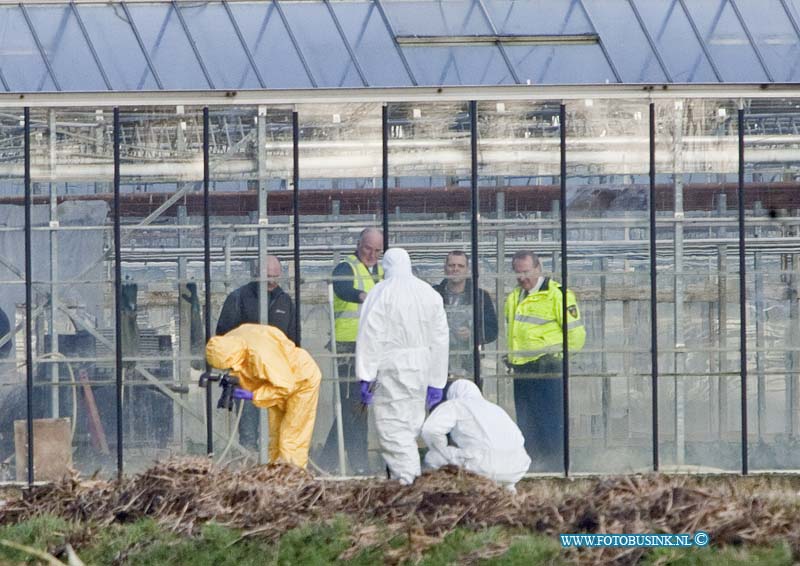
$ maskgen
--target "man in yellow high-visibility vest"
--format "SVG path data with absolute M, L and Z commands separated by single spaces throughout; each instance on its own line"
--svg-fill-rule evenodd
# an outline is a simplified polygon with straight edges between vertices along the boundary
M 504 313 L 507 327 L 508 349 L 508 363 L 514 374 L 514 393 L 517 422 L 523 434 L 534 468 L 538 471 L 560 471 L 563 467 L 563 387 L 562 383 L 563 325 L 567 324 L 569 352 L 579 351 L 584 345 L 586 333 L 573 291 L 566 290 L 567 304 L 567 320 L 563 321 L 563 288 L 549 277 L 543 277 L 541 262 L 536 254 L 527 249 L 514 254 L 511 262 L 519 285 L 506 297 Z
M 384 273 L 379 260 L 383 251 L 383 236 L 381 231 L 375 228 L 366 228 L 360 233 L 355 252 L 339 263 L 333 271 L 334 305 L 336 351 L 339 355 L 346 354 L 338 363 L 339 380 L 349 380 L 340 384 L 343 432 L 351 474 L 369 474 L 367 436 L 368 427 L 367 413 L 361 405 L 359 382 L 355 381 L 354 357 L 359 317 L 362 304 L 373 287 L 383 279 Z M 333 468 L 336 462 L 337 430 L 334 424 L 318 459 L 323 466 Z

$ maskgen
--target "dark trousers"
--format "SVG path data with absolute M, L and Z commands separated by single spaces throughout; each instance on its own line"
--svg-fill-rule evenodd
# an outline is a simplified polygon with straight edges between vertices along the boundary
M 339 384 L 342 407 L 342 426 L 346 453 L 349 466 L 347 472 L 355 475 L 366 474 L 370 472 L 368 457 L 368 412 L 366 407 L 362 406 L 360 395 L 360 385 L 358 381 L 350 381 Z M 337 425 L 335 419 L 324 444 L 315 461 L 319 465 L 330 472 L 338 472 L 338 434 Z M 338 365 L 339 380 L 355 378 L 354 357 L 349 357 L 347 361 Z M 350 349 L 341 343 L 337 343 L 337 351 L 341 353 L 354 353 L 354 344 Z
M 513 367 L 514 375 L 514 394 L 517 423 L 525 439 L 526 448 L 532 461 L 531 466 L 532 471 L 553 472 L 563 471 L 563 415 L 562 359 L 548 355 L 533 362 Z

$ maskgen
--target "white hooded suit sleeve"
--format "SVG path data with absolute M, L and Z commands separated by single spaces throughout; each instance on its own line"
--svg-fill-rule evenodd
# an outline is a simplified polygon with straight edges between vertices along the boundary
M 441 296 L 435 291 L 431 289 L 435 296 L 436 303 L 433 309 L 433 325 L 431 336 L 430 350 L 431 362 L 430 386 L 441 389 L 444 388 L 447 382 L 449 355 L 449 327 Z
M 428 467 L 437 468 L 447 464 L 460 465 L 459 451 L 457 447 L 449 446 L 447 436 L 457 424 L 458 416 L 458 410 L 453 402 L 445 402 L 438 406 L 427 419 L 423 425 L 421 432 L 421 436 L 429 450 L 424 461 Z
M 382 355 L 385 349 L 385 343 L 386 330 L 384 326 L 385 315 L 383 311 L 383 302 L 380 282 L 373 291 L 368 294 L 366 299 L 362 306 L 356 343 L 356 376 L 359 380 L 371 382 L 376 379 Z

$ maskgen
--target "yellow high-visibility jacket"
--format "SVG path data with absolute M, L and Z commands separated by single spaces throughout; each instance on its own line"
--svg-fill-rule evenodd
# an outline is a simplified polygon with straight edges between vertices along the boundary
M 355 342 L 358 332 L 358 325 L 360 309 L 360 303 L 348 302 L 334 295 L 335 338 L 337 342 Z M 385 276 L 382 265 L 378 264 L 377 282 L 369 270 L 354 254 L 343 259 L 351 267 L 353 274 L 353 286 L 358 290 L 367 293 Z
M 561 355 L 563 339 L 562 334 L 562 290 L 560 285 L 546 277 L 539 290 L 529 294 L 521 301 L 519 299 L 522 289 L 517 287 L 507 296 L 504 309 L 506 321 L 510 364 L 520 365 L 534 361 L 547 354 Z M 585 342 L 586 333 L 573 291 L 567 290 L 567 311 L 568 345 L 570 353 L 581 350 Z

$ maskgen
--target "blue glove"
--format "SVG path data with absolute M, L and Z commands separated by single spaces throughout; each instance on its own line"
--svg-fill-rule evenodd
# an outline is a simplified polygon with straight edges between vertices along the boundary
M 232 395 L 234 399 L 247 400 L 253 400 L 253 393 L 243 388 L 235 387 Z
M 361 400 L 362 404 L 367 405 L 372 404 L 373 398 L 373 393 L 371 390 L 372 383 L 367 381 L 362 380 L 360 383 L 360 388 Z
M 429 411 L 441 402 L 443 398 L 444 393 L 443 389 L 428 386 L 427 390 L 426 399 L 426 407 Z

